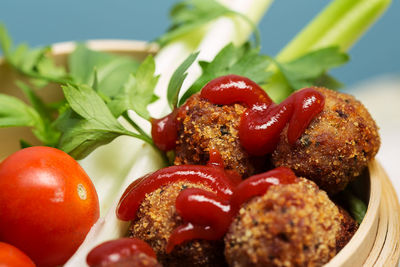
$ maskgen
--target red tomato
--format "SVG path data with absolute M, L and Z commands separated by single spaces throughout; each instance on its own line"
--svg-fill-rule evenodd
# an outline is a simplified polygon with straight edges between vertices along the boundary
M 86 235 L 99 216 L 99 205 L 96 191 L 90 179 L 85 172 L 75 160 L 63 151 L 48 147 L 31 147 L 19 151 L 11 155 L 0 164 L 0 239 L 17 247 L 29 255 L 38 266 L 53 266 L 65 263 L 83 241 Z
M 156 259 L 156 255 L 153 249 L 146 242 L 136 238 L 121 238 L 119 239 L 107 241 L 97 246 L 90 251 L 87 256 L 87 262 L 89 266 L 105 266 L 114 264 L 118 267 L 118 263 L 128 259 L 128 261 L 132 260 L 132 267 L 134 262 L 134 257 L 138 254 L 144 253 L 151 258 Z M 139 263 L 140 261 L 138 258 L 137 260 Z
M 21 251 L 15 247 L 6 243 L 0 242 L 0 266 L 4 267 L 35 267 L 35 265 L 30 258 Z

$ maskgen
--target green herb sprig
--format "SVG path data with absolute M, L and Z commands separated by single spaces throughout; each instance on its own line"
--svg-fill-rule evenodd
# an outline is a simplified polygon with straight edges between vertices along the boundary
M 0 23 L 0 46 L 3 52 L 4 57 L 9 65 L 10 65 L 21 74 L 31 78 L 31 82 L 39 87 L 47 84 L 47 82 L 64 83 L 71 81 L 64 68 L 57 66 L 49 56 L 51 49 L 50 47 L 46 47 L 37 49 L 31 49 L 27 44 L 21 44 L 14 48 L 13 43 L 4 25 Z
M 110 142 L 119 136 L 126 135 L 140 139 L 150 144 L 156 149 L 150 136 L 133 120 L 128 115 L 128 110 L 132 110 L 145 119 L 150 121 L 150 116 L 147 110 L 147 105 L 157 99 L 153 92 L 158 79 L 155 75 L 155 63 L 153 57 L 149 56 L 141 64 L 132 59 L 91 50 L 82 44 L 77 44 L 75 51 L 68 56 L 68 73 L 63 69 L 56 66 L 53 60 L 49 55 L 50 48 L 40 49 L 31 49 L 25 45 L 13 49 L 11 39 L 3 25 L 0 25 L 0 44 L 4 54 L 6 62 L 15 70 L 30 78 L 31 85 L 37 88 L 39 84 L 42 86 L 48 83 L 55 83 L 61 85 L 65 98 L 59 103 L 46 103 L 37 95 L 32 87 L 17 80 L 17 84 L 27 97 L 30 105 L 12 96 L 0 94 L 0 127 L 9 127 L 26 126 L 31 127 L 34 134 L 44 145 L 58 147 L 77 159 L 81 159 L 85 157 L 98 147 Z M 134 131 L 127 130 L 116 118 L 123 116 L 129 124 L 133 127 Z M 26 146 L 30 145 L 22 140 L 21 145 Z M 161 156 L 166 160 L 165 154 L 160 151 Z
M 2 113 L 2 127 L 19 126 L 33 127 L 33 132 L 43 144 L 60 148 L 78 159 L 83 158 L 99 146 L 110 142 L 120 135 L 128 135 L 142 140 L 154 146 L 151 137 L 133 120 L 127 115 L 130 109 L 146 120 L 150 120 L 150 115 L 146 107 L 158 98 L 153 92 L 159 77 L 155 75 L 155 60 L 150 56 L 140 64 L 136 61 L 126 58 L 90 50 L 82 44 L 78 44 L 75 50 L 68 58 L 69 73 L 49 70 L 35 73 L 41 69 L 36 67 L 42 63 L 45 57 L 48 66 L 56 66 L 51 58 L 42 53 L 40 57 L 19 58 L 10 45 L 11 40 L 3 26 L 1 30 L 1 45 L 5 51 L 6 59 L 13 68 L 27 76 L 43 83 L 54 82 L 62 85 L 66 101 L 57 111 L 58 119 L 54 120 L 55 110 L 51 110 L 35 93 L 27 84 L 18 83 L 20 87 L 29 98 L 31 107 L 16 99 L 4 106 L 8 109 Z M 203 73 L 179 99 L 179 93 L 188 70 L 199 54 L 191 54 L 175 71 L 169 83 L 167 91 L 167 100 L 172 110 L 181 105 L 193 94 L 199 91 L 206 83 L 219 76 L 233 74 L 245 76 L 268 88 L 279 88 L 279 92 L 285 97 L 293 91 L 321 80 L 329 69 L 345 63 L 348 57 L 336 48 L 326 48 L 314 51 L 290 62 L 282 63 L 268 56 L 260 54 L 259 48 L 247 43 L 239 47 L 229 44 L 210 62 L 199 61 Z M 122 115 L 136 132 L 127 131 L 116 119 Z M 277 66 L 274 72 L 266 71 L 271 64 Z M 0 104 L 9 100 L 9 96 L 0 98 Z M 35 54 L 28 47 L 25 54 Z M 8 106 L 14 102 L 14 110 Z M 6 123 L 15 120 L 14 124 Z
M 296 90 L 300 89 L 307 86 L 325 86 L 331 89 L 337 89 L 342 85 L 332 77 L 327 74 L 330 69 L 345 64 L 349 59 L 347 54 L 339 51 L 338 47 L 329 47 L 316 50 L 309 53 L 294 60 L 284 63 L 278 61 L 270 56 L 260 54 L 259 48 L 254 47 L 249 43 L 245 43 L 244 45 L 237 47 L 232 44 L 228 45 L 221 50 L 212 61 L 208 62 L 204 61 L 199 62 L 202 69 L 202 74 L 188 89 L 179 100 L 179 106 L 183 104 L 190 96 L 200 91 L 203 86 L 213 79 L 223 75 L 234 74 L 247 77 L 259 84 L 266 90 L 275 101 L 280 102 Z M 170 106 L 173 106 L 173 101 L 170 101 Z M 269 70 L 271 65 L 276 67 Z
M 179 37 L 197 30 L 203 26 L 218 18 L 226 16 L 235 16 L 244 20 L 253 28 L 254 32 L 255 42 L 258 48 L 260 45 L 260 34 L 258 29 L 254 23 L 247 17 L 240 13 L 228 8 L 214 0 L 185 0 L 174 5 L 170 12 L 171 24 L 168 31 L 156 40 L 162 47 Z

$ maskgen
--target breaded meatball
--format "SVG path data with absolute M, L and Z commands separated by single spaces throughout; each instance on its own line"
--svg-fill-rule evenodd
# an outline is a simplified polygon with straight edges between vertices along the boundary
M 339 206 L 338 206 L 340 214 L 341 227 L 340 232 L 337 238 L 336 243 L 336 249 L 338 253 L 350 240 L 357 230 L 359 225 L 358 224 L 350 215 L 346 210 Z
M 224 105 L 217 105 L 201 98 L 199 94 L 196 94 L 187 100 L 183 109 L 177 114 L 178 130 L 178 136 L 176 150 L 175 165 L 190 164 L 199 164 L 203 165 L 207 163 L 209 156 L 209 152 L 213 147 L 220 152 L 226 169 L 236 171 L 243 177 L 247 177 L 259 171 L 256 169 L 264 169 L 266 162 L 266 157 L 250 157 L 241 145 L 238 134 L 240 118 L 246 107 L 240 104 Z
M 273 163 L 276 167 L 281 166 L 285 166 L 290 168 L 299 176 L 307 177 L 317 183 L 319 187 L 325 190 L 330 194 L 334 194 L 344 189 L 348 183 L 356 178 L 367 167 L 368 161 L 372 159 L 376 154 L 380 145 L 380 140 L 377 126 L 364 106 L 352 96 L 322 88 L 313 88 L 325 95 L 325 105 L 322 112 L 313 119 L 308 127 L 298 140 L 292 145 L 289 144 L 287 138 L 287 126 L 281 134 L 280 140 L 272 156 Z
M 321 190 L 311 181 L 301 178 L 296 183 L 285 185 L 272 186 L 263 196 L 254 198 L 242 206 L 234 220 L 225 238 L 225 256 L 230 266 L 244 267 L 249 266 L 321 266 L 330 260 L 336 253 L 336 242 L 341 226 L 339 211 L 335 204 L 330 200 L 325 192 Z
M 178 246 L 168 255 L 165 251 L 166 245 L 171 233 L 175 228 L 183 223 L 182 219 L 177 213 L 175 209 L 175 201 L 181 190 L 193 187 L 200 188 L 211 191 L 209 188 L 201 184 L 194 184 L 187 182 L 177 182 L 160 188 L 147 195 L 140 207 L 136 215 L 136 219 L 132 223 L 130 227 L 130 236 L 144 240 L 152 247 L 157 255 L 158 261 L 164 266 L 226 266 L 223 254 L 223 240 L 216 241 L 194 240 Z

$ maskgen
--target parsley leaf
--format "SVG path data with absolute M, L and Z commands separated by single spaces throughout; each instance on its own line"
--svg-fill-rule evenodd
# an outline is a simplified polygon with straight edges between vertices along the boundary
M 19 99 L 15 97 L 3 94 L 0 94 L 0 127 L 31 127 L 34 134 L 43 144 L 50 146 L 54 146 L 58 138 L 57 132 L 52 129 L 50 125 L 46 120 L 42 118 L 38 111 L 28 105 Z
M 53 60 L 49 55 L 51 49 L 50 47 L 46 47 L 38 49 L 31 49 L 25 44 L 18 45 L 14 50 L 12 41 L 4 25 L 0 23 L 0 46 L 4 54 L 6 61 L 15 69 L 19 72 L 33 79 L 32 82 L 39 86 L 43 86 L 49 82 L 64 83 L 70 80 L 64 68 L 56 66 Z
M 346 63 L 349 59 L 348 55 L 340 51 L 338 47 L 326 47 L 308 53 L 294 60 L 285 63 L 274 61 L 278 69 L 271 77 L 265 87 L 271 98 L 278 102 L 282 101 L 284 99 L 294 91 L 309 86 L 325 86 L 331 89 L 336 89 L 342 85 L 332 77 L 327 74 L 328 70 Z
M 38 122 L 40 118 L 38 113 L 31 107 L 26 104 L 21 100 L 15 97 L 3 94 L 0 94 L 0 127 L 11 127 L 26 126 L 31 127 L 35 126 Z
M 33 107 L 42 118 L 44 118 L 49 121 L 51 120 L 51 112 L 46 106 L 44 103 L 34 91 L 27 85 L 24 82 L 20 81 L 16 81 L 17 86 L 21 89 Z
M 347 200 L 349 207 L 349 211 L 354 219 L 360 224 L 365 216 L 367 209 L 367 205 L 360 199 L 353 194 L 348 191 L 346 191 L 347 195 L 346 193 Z
M 148 111 L 147 106 L 154 101 L 154 89 L 158 81 L 159 76 L 155 76 L 155 63 L 154 59 L 150 54 L 143 62 L 139 67 L 136 74 L 131 74 L 127 82 L 123 87 L 122 91 L 113 101 L 109 103 L 109 106 L 115 116 L 119 116 L 128 110 L 134 110 L 138 115 L 147 120 L 150 120 L 150 116 Z
M 332 90 L 337 90 L 343 87 L 344 85 L 339 81 L 332 76 L 327 73 L 324 73 L 321 75 L 316 79 L 315 78 L 314 84 L 315 86 L 319 86 L 328 88 Z
M 317 50 L 311 52 L 299 58 L 287 63 L 277 63 L 279 67 L 286 79 L 289 85 L 295 90 L 308 86 L 313 85 L 316 79 L 318 78 L 328 70 L 335 67 L 339 66 L 347 62 L 349 58 L 347 54 L 340 52 L 339 47 L 328 47 Z
M 20 145 L 21 149 L 27 148 L 32 146 L 30 143 L 22 139 L 21 139 L 19 143 L 20 143 Z
M 161 46 L 165 46 L 166 44 L 170 42 L 174 39 L 192 31 L 205 24 L 219 17 L 233 13 L 232 11 L 214 0 L 187 0 L 176 4 L 172 9 L 170 13 L 171 20 L 172 24 L 167 32 L 156 40 Z
M 68 57 L 68 63 L 70 74 L 73 78 L 76 83 L 85 84 L 91 84 L 91 80 L 93 79 L 94 71 L 95 68 L 106 64 L 113 58 L 110 54 L 94 51 L 87 48 L 85 44 L 78 43 L 75 49 Z
M 197 57 L 199 53 L 199 52 L 189 55 L 183 62 L 175 71 L 172 76 L 168 86 L 167 93 L 167 99 L 171 109 L 173 109 L 177 106 L 179 93 L 182 85 L 184 81 L 187 76 L 187 72 L 186 72 L 188 69 L 193 63 Z
M 130 74 L 137 71 L 139 64 L 137 61 L 128 58 L 122 57 L 114 59 L 105 65 L 101 67 L 97 68 L 98 76 L 98 87 L 97 91 L 111 98 L 117 96 L 121 91 L 124 85 L 129 78 Z
M 135 60 L 125 57 L 118 56 L 89 49 L 83 44 L 78 44 L 73 53 L 68 57 L 68 61 L 71 75 L 73 78 L 75 83 L 91 85 L 95 82 L 95 70 L 97 75 L 96 86 L 96 91 L 109 98 L 117 96 L 120 92 L 124 84 L 128 79 L 129 75 L 137 70 L 139 63 Z
M 132 133 L 126 130 L 117 120 L 112 114 L 105 103 L 93 89 L 86 85 L 68 85 L 62 86 L 64 94 L 72 110 L 66 111 L 57 123 L 59 128 L 63 131 L 58 147 L 77 159 L 83 158 L 99 146 L 109 143 L 117 137 L 121 135 L 128 135 L 140 138 L 137 134 Z
M 17 83 L 32 104 L 32 108 L 18 99 L 8 96 L 1 96 L 0 104 L 4 103 L 0 109 L 0 127 L 23 126 L 29 126 L 38 139 L 45 145 L 56 146 L 77 158 L 83 158 L 96 148 L 111 141 L 121 135 L 128 135 L 143 140 L 154 147 L 152 140 L 134 121 L 127 119 L 137 132 L 132 132 L 125 129 L 114 116 L 107 105 L 121 95 L 124 84 L 133 85 L 127 82 L 131 73 L 136 71 L 134 89 L 128 88 L 129 94 L 123 97 L 135 96 L 126 107 L 134 109 L 139 115 L 150 118 L 146 108 L 147 104 L 156 99 L 153 92 L 158 77 L 154 77 L 155 64 L 153 59 L 144 62 L 142 69 L 138 70 L 139 63 L 133 59 L 90 50 L 82 44 L 78 44 L 75 50 L 68 58 L 70 74 L 66 74 L 65 70 L 56 66 L 53 60 L 49 55 L 50 47 L 39 49 L 31 49 L 26 45 L 22 44 L 13 49 L 11 40 L 4 26 L 0 24 L 0 44 L 7 62 L 17 71 L 30 78 L 30 82 L 37 87 L 52 82 L 62 85 L 65 99 L 57 103 L 44 103 L 29 86 L 21 82 Z M 26 145 L 24 141 L 20 143 Z M 93 85 L 92 89 L 89 84 Z
M 40 117 L 39 122 L 33 130 L 33 132 L 38 139 L 42 141 L 45 145 L 50 146 L 54 146 L 57 144 L 60 134 L 60 132 L 56 130 L 52 122 L 53 120 L 52 114 L 54 115 L 51 109 L 49 109 L 46 105 L 32 89 L 21 81 L 17 81 L 17 84 L 28 98 L 32 106 Z
M 259 84 L 264 84 L 271 74 L 265 70 L 271 62 L 269 57 L 259 54 L 259 49 L 251 47 L 250 43 L 247 43 L 239 47 L 234 46 L 232 43 L 222 49 L 211 62 L 207 62 L 203 61 L 199 62 L 202 69 L 202 74 L 183 95 L 178 103 L 181 105 L 192 95 L 200 91 L 203 86 L 213 79 L 223 75 L 234 74 L 248 77 Z
M 9 55 L 12 44 L 12 41 L 10 37 L 4 24 L 0 23 L 0 46 L 3 52 L 5 57 Z
M 325 86 L 331 89 L 336 89 L 342 84 L 327 74 L 329 69 L 342 65 L 348 61 L 348 54 L 340 52 L 338 47 L 328 47 L 313 51 L 299 58 L 289 62 L 284 63 L 278 62 L 269 56 L 260 54 L 258 48 L 253 48 L 249 42 L 239 47 L 235 47 L 232 43 L 228 45 L 221 50 L 211 62 L 200 61 L 199 63 L 202 69 L 202 74 L 183 95 L 179 101 L 180 106 L 192 95 L 200 91 L 203 86 L 213 79 L 223 75 L 234 74 L 247 77 L 259 84 L 265 89 L 272 99 L 279 103 L 294 91 L 307 86 Z M 275 64 L 276 68 L 270 67 Z
M 367 209 L 367 205 L 361 196 L 365 195 L 360 188 L 363 188 L 358 181 L 354 181 L 348 185 L 345 189 L 337 194 L 334 198 L 338 205 L 348 211 L 352 218 L 356 220 L 360 224 L 365 216 Z
M 77 160 L 85 158 L 89 154 L 98 147 L 109 143 L 122 134 L 115 132 L 109 130 L 108 128 L 104 128 L 97 124 L 97 123 L 86 120 L 79 120 L 77 121 L 72 121 L 69 128 L 65 130 L 61 137 L 60 141 L 59 148 L 69 154 Z
M 233 15 L 239 17 L 247 22 L 254 30 L 257 47 L 260 45 L 260 33 L 254 22 L 244 15 L 228 8 L 214 0 L 187 0 L 176 4 L 170 11 L 171 25 L 167 32 L 156 40 L 161 46 L 164 46 L 173 40 L 186 34 L 191 33 L 210 22 L 220 17 Z
M 150 120 L 150 115 L 146 107 L 155 100 L 154 89 L 159 78 L 155 74 L 155 60 L 150 56 L 140 66 L 135 60 L 105 53 L 90 50 L 84 44 L 78 44 L 75 50 L 68 58 L 69 75 L 63 68 L 57 67 L 49 56 L 50 48 L 32 49 L 25 45 L 20 45 L 13 49 L 12 41 L 4 27 L 0 24 L 0 44 L 8 63 L 21 73 L 31 78 L 34 85 L 40 86 L 48 82 L 55 82 L 62 85 L 66 100 L 52 105 L 43 103 L 31 88 L 21 82 L 19 85 L 30 101 L 32 107 L 16 99 L 2 96 L 2 101 L 6 103 L 0 109 L 0 126 L 33 126 L 33 132 L 44 144 L 53 145 L 58 143 L 59 147 L 77 158 L 82 158 L 99 146 L 109 142 L 121 135 L 129 135 L 143 140 L 154 146 L 150 136 L 144 131 L 126 113 L 131 109 L 144 119 Z M 233 74 L 245 76 L 264 87 L 273 99 L 278 102 L 286 97 L 293 91 L 306 86 L 319 85 L 340 86 L 339 82 L 327 74 L 329 69 L 344 64 L 349 58 L 336 47 L 330 47 L 316 50 L 290 62 L 278 62 L 269 56 L 260 54 L 258 47 L 254 48 L 249 42 L 239 47 L 230 44 L 223 48 L 211 62 L 199 61 L 203 73 L 179 99 L 180 91 L 188 70 L 199 54 L 191 54 L 175 71 L 168 85 L 167 94 L 168 103 L 172 109 L 183 104 L 193 94 L 199 92 L 204 85 L 213 79 L 223 75 Z M 213 0 L 187 0 L 175 6 L 173 13 L 173 27 L 167 35 L 171 38 L 190 31 L 196 27 L 220 16 L 233 14 L 240 15 L 226 8 Z M 125 129 L 116 118 L 122 115 L 133 127 L 134 133 Z M 55 123 L 54 119 L 55 115 L 59 116 Z M 54 113 L 58 107 L 58 114 Z
M 119 123 L 109 110 L 107 106 L 101 98 L 96 93 L 92 88 L 86 85 L 65 85 L 67 86 L 62 86 L 64 94 L 69 104 L 73 111 L 74 111 L 83 118 L 87 120 L 93 121 L 95 124 L 100 125 L 105 128 L 109 128 L 119 132 L 124 132 L 125 128 Z

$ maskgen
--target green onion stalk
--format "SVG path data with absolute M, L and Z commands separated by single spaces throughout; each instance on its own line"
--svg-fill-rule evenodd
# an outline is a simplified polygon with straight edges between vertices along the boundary
M 331 46 L 339 46 L 342 51 L 348 51 L 355 43 L 371 26 L 383 13 L 387 9 L 392 0 L 336 0 L 330 4 L 317 16 L 290 42 L 281 50 L 277 56 L 277 60 L 284 62 L 297 58 L 306 53 L 316 49 Z
M 312 51 L 322 48 L 334 46 L 339 47 L 342 52 L 347 52 L 362 36 L 384 12 L 389 6 L 392 0 L 334 0 L 324 9 L 306 26 L 277 54 L 276 59 L 279 62 L 287 62 L 298 58 Z M 286 98 L 291 92 L 283 88 L 266 85 L 265 89 L 270 95 L 272 99 L 280 101 Z M 272 80 L 280 81 L 285 77 L 277 70 L 277 65 L 271 65 L 267 70 L 273 72 Z M 278 81 L 276 84 L 282 84 Z

